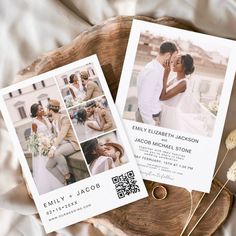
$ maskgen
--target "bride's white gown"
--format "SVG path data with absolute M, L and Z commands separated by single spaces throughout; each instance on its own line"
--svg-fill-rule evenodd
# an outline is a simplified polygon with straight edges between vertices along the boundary
M 48 160 L 48 157 L 40 155 L 36 156 L 32 156 L 32 162 L 33 178 L 35 182 L 38 191 L 40 195 L 46 193 L 47 193 L 53 190 L 61 187 L 64 186 L 64 185 L 49 172 L 46 167 L 46 164 Z M 49 136 L 51 135 L 51 131 L 50 130 L 51 124 L 45 119 L 48 125 L 46 126 L 42 121 L 41 123 L 38 119 L 34 119 L 33 121 L 37 126 L 37 133 L 41 133 L 45 136 Z
M 76 99 L 83 100 L 86 96 L 86 94 L 84 90 L 83 91 L 83 87 L 81 83 L 79 81 L 79 88 L 76 87 L 72 84 L 69 86 L 70 88 L 73 92 L 76 98 Z
M 98 128 L 100 127 L 99 125 L 100 121 L 99 117 L 97 115 L 93 115 L 86 120 L 84 126 L 85 124 L 85 134 L 86 138 L 94 137 L 99 135 L 103 132 L 101 131 L 100 131 L 93 129 L 88 126 L 89 123 Z
M 194 134 L 207 136 L 211 135 L 211 131 L 209 130 L 208 123 L 211 118 L 209 113 L 201 107 L 199 103 L 194 98 L 192 93 L 189 79 L 184 78 L 180 80 L 174 79 L 173 84 L 168 87 L 167 91 L 173 88 L 183 81 L 186 81 L 186 88 L 185 92 L 177 94 L 177 95 L 169 99 L 164 101 L 162 105 L 161 119 L 160 126 L 171 129 L 177 130 Z
M 110 169 L 115 168 L 115 164 L 112 158 L 107 156 L 100 156 L 89 165 L 90 171 L 92 175 L 95 175 L 103 172 Z

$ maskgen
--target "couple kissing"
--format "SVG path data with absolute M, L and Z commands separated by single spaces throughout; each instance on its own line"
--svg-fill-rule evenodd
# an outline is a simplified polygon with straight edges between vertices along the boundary
M 138 109 L 135 114 L 136 121 L 156 126 L 159 126 L 171 129 L 179 130 L 197 134 L 207 135 L 206 119 L 203 119 L 204 108 L 202 109 L 201 105 L 193 95 L 192 91 L 195 78 L 191 76 L 195 69 L 193 57 L 189 54 L 180 53 L 175 43 L 166 41 L 161 44 L 156 57 L 143 68 L 139 74 L 137 80 Z M 172 79 L 169 75 L 173 75 Z

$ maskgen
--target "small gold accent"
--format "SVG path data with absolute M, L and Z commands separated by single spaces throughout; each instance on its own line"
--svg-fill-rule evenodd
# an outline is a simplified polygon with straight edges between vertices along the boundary
M 167 195 L 167 190 L 164 186 L 160 185 L 155 186 L 152 190 L 152 197 L 157 200 L 163 200 L 167 197 L 168 193 Z

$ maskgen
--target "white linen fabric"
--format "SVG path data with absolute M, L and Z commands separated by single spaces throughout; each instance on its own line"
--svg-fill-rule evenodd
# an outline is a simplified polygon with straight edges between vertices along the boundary
M 1 31 L 0 44 L 0 87 L 6 86 L 12 83 L 17 72 L 28 65 L 41 54 L 49 51 L 68 43 L 77 36 L 80 32 L 113 16 L 120 15 L 144 15 L 153 17 L 170 16 L 188 21 L 201 31 L 209 34 L 236 39 L 236 28 L 234 24 L 236 17 L 236 1 L 230 0 L 210 0 L 206 1 L 190 0 L 84 0 L 64 0 L 58 1 L 54 0 L 48 1 L 44 0 L 40 1 L 28 0 L 9 0 L 0 2 Z M 0 234 L 11 236 L 19 235 L 44 236 L 45 233 L 39 220 L 36 215 L 37 211 L 32 200 L 28 196 L 17 157 L 13 152 L 13 146 L 10 138 L 0 117 L 0 219 L 1 225 Z M 87 236 L 108 235 L 106 230 L 104 234 L 89 223 L 82 222 L 58 231 L 49 235 L 66 235 Z M 232 212 L 227 220 L 215 235 L 220 236 L 232 236 L 236 235 L 236 204 L 234 204 Z M 232 184 L 231 189 L 235 194 L 236 189 Z M 222 173 L 226 173 L 225 169 Z
M 138 76 L 137 83 L 137 87 L 138 93 L 137 91 L 138 103 L 138 108 L 143 121 L 143 123 L 154 125 L 155 125 L 155 120 L 154 122 L 153 116 L 161 112 L 161 102 L 159 99 L 163 86 L 164 67 L 155 59 L 154 59 L 145 66 L 139 74 Z M 149 105 L 152 104 L 151 106 Z

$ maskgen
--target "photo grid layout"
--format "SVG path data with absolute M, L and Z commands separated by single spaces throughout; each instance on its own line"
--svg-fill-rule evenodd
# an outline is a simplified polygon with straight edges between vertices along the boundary
M 45 194 L 54 190 L 122 165 L 128 162 L 121 140 L 119 137 L 113 115 L 109 107 L 109 103 L 104 95 L 102 87 L 92 62 L 73 70 L 65 72 L 56 76 L 45 79 L 9 93 L 4 96 L 5 101 L 30 170 L 39 195 Z

